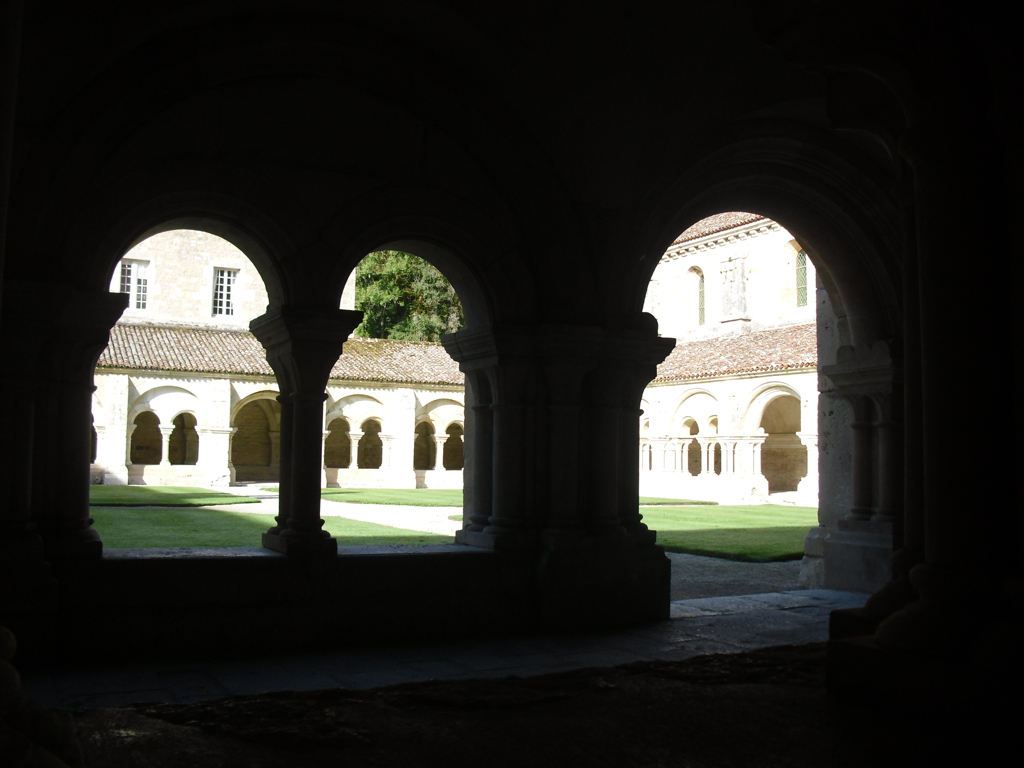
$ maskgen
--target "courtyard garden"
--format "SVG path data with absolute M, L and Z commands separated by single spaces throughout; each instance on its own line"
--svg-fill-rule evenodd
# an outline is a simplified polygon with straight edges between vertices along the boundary
M 277 505 L 262 505 L 259 499 L 209 489 L 150 486 L 92 486 L 91 491 L 91 514 L 106 547 L 221 547 L 258 546 L 261 534 L 271 525 Z M 816 508 L 781 505 L 726 506 L 702 501 L 643 497 L 639 501 L 645 524 L 658 532 L 657 543 L 668 551 L 754 562 L 768 562 L 800 559 L 807 531 L 818 522 Z M 451 543 L 452 536 L 355 520 L 337 514 L 324 516 L 324 528 L 343 545 L 421 545 Z M 459 508 L 462 504 L 462 490 L 323 489 L 322 499 L 341 503 Z M 462 515 L 452 514 L 449 519 L 460 520 Z

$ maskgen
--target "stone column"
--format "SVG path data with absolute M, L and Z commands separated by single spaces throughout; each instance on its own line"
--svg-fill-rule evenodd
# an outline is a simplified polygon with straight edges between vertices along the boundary
M 160 426 L 159 428 L 161 435 L 162 452 L 160 466 L 170 466 L 169 456 L 170 452 L 170 438 L 174 430 L 174 426 Z
M 637 585 L 668 579 L 668 568 L 638 512 L 637 447 L 639 440 L 638 411 L 644 385 L 656 376 L 656 365 L 671 351 L 674 341 L 657 337 L 654 319 L 647 316 L 633 329 L 566 326 L 506 327 L 445 337 L 445 347 L 467 375 L 466 488 L 469 519 L 456 540 L 462 543 L 512 552 L 534 553 L 541 611 L 557 623 L 583 611 L 629 615 L 660 616 L 668 609 L 658 587 L 641 594 Z M 471 497 L 490 485 L 487 525 L 479 528 L 487 501 Z
M 1013 450 L 986 451 L 983 474 L 965 469 L 961 455 L 949 447 L 950 406 L 966 392 L 977 391 L 976 371 L 993 369 L 992 346 L 981 341 L 999 332 L 1010 338 L 1016 321 L 1015 281 L 1010 272 L 1001 272 L 985 295 L 983 312 L 950 312 L 949 299 L 964 292 L 964 271 L 953 266 L 962 263 L 975 274 L 987 274 L 988 262 L 964 262 L 964 254 L 984 254 L 1007 264 L 1005 227 L 977 227 L 978 221 L 1009 221 L 1005 183 L 1010 173 L 1004 145 L 981 117 L 969 110 L 976 99 L 977 78 L 971 71 L 958 65 L 945 70 L 950 91 L 921 106 L 900 152 L 913 170 L 917 255 L 920 368 L 920 420 L 923 436 L 923 525 L 913 535 L 923 541 L 923 560 L 909 572 L 919 599 L 885 619 L 874 635 L 883 647 L 909 652 L 936 654 L 936 658 L 985 658 L 994 670 L 1008 663 L 1017 634 L 1015 610 L 1007 608 L 1007 595 L 1019 594 L 1022 539 L 1019 504 L 1006 502 L 1016 496 Z M 1004 416 L 993 413 L 972 422 L 973 445 L 1004 445 L 1008 426 Z M 974 533 L 965 522 L 964 505 L 985 514 L 984 536 Z M 1007 359 L 1014 341 L 1006 340 Z
M 358 469 L 358 452 L 359 442 L 364 434 L 359 431 L 352 431 L 349 433 L 350 441 L 350 460 L 349 469 Z
M 464 451 L 463 528 L 456 533 L 456 542 L 464 544 L 471 544 L 470 537 L 483 531 L 490 519 L 492 496 L 493 429 L 490 387 L 485 370 L 466 370 Z
M 435 459 L 433 469 L 438 470 L 443 470 L 444 468 L 443 460 L 445 444 L 447 440 L 448 436 L 445 434 L 441 435 L 435 435 L 436 448 Z
M 813 497 L 816 505 L 818 496 L 819 477 L 818 470 L 818 434 L 802 432 L 797 435 L 807 452 L 807 473 L 798 483 L 797 492 L 809 500 Z
M 28 304 L 19 308 L 15 302 L 5 302 L 5 311 L 25 315 L 38 327 L 36 342 L 37 355 L 33 388 L 35 401 L 33 430 L 31 495 L 34 519 L 43 538 L 48 558 L 97 558 L 102 556 L 102 544 L 89 516 L 93 375 L 97 359 L 107 344 L 110 330 L 127 305 L 127 295 L 104 292 L 89 292 L 65 285 L 33 283 L 20 284 L 19 301 Z M 48 295 L 56 309 L 46 320 L 39 320 L 33 297 Z
M 263 546 L 289 555 L 302 556 L 334 556 L 337 551 L 337 542 L 322 529 L 323 522 L 320 516 L 320 501 L 323 431 L 323 404 L 327 398 L 326 385 L 332 368 L 342 351 L 343 343 L 361 319 L 362 313 L 356 311 L 285 306 L 272 309 L 250 323 L 250 329 L 266 349 L 268 361 L 275 372 L 281 392 L 281 443 L 280 510 L 276 525 L 263 535 Z
M 125 435 L 125 442 L 124 446 L 125 456 L 125 465 L 130 468 L 133 464 L 131 459 L 132 437 L 137 425 L 135 424 L 130 424 L 126 426 Z
M 211 486 L 230 486 L 234 481 L 234 469 L 230 459 L 231 440 L 237 428 L 203 428 L 197 430 L 200 436 L 200 451 L 197 465 L 203 468 L 207 484 Z
M 271 454 L 270 461 L 270 466 L 273 470 L 276 467 L 278 480 L 280 476 L 281 452 L 281 432 L 272 430 L 269 433 Z
M 873 592 L 890 580 L 893 545 L 893 523 L 883 520 L 874 520 L 875 500 L 879 492 L 875 480 L 894 472 L 902 474 L 902 461 L 888 452 L 885 459 L 891 466 L 883 468 L 880 463 L 883 451 L 874 449 L 877 444 L 876 426 L 879 421 L 890 421 L 894 430 L 903 430 L 891 406 L 902 380 L 899 361 L 893 358 L 886 340 L 878 340 L 870 345 L 845 346 L 838 349 L 836 363 L 820 367 L 821 373 L 830 380 L 834 392 L 849 403 L 852 417 L 851 507 L 848 513 L 836 522 L 836 530 L 830 533 L 824 543 L 825 571 L 825 588 Z M 898 505 L 892 512 L 894 518 L 902 513 Z
M 325 446 L 326 440 L 331 434 L 329 430 L 325 430 L 322 434 L 321 449 L 321 462 L 320 467 L 321 481 L 321 487 L 327 487 L 327 471 L 325 455 Z

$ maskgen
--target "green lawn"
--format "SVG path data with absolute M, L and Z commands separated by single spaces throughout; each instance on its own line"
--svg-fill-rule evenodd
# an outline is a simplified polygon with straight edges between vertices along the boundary
M 137 547 L 218 547 L 260 546 L 261 534 L 274 524 L 274 518 L 268 514 L 186 508 L 160 509 L 133 509 L 122 507 L 93 507 L 90 512 L 105 546 L 114 548 Z M 452 537 L 390 527 L 335 517 L 327 517 L 323 527 L 337 538 L 339 545 L 418 545 L 452 543 Z
M 463 495 L 461 490 L 437 489 L 376 489 L 328 488 L 321 491 L 322 498 L 327 500 L 350 503 L 383 504 L 419 506 L 446 506 L 461 507 L 463 503 Z M 714 505 L 716 502 L 650 497 L 640 497 L 639 504 L 644 505 Z M 276 488 L 268 488 L 264 490 L 276 491 Z
M 759 505 L 755 506 L 718 506 L 705 508 L 685 507 L 664 507 L 642 510 L 644 521 L 650 528 L 657 531 L 657 543 L 669 551 L 718 557 L 751 562 L 767 562 L 799 559 L 803 553 L 803 541 L 809 529 L 817 524 L 817 509 L 810 507 L 796 507 L 777 505 Z
M 258 499 L 202 488 L 158 486 L 122 486 L 92 485 L 90 489 L 90 504 L 98 506 L 161 506 L 192 507 L 231 504 L 258 503 Z
M 713 506 L 718 504 L 718 502 L 697 500 L 673 499 L 654 497 L 645 497 L 641 496 L 638 503 L 642 506 L 649 506 L 654 505 L 658 506 L 665 505 L 673 506 L 682 505 L 706 505 Z
M 366 489 L 344 488 L 326 488 L 321 490 L 321 497 L 326 500 L 338 502 L 353 503 L 422 506 L 442 506 L 461 507 L 463 503 L 463 493 L 461 489 Z

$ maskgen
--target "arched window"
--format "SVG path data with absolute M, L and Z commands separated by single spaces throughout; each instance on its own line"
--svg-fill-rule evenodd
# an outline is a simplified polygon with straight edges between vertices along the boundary
M 428 422 L 422 422 L 415 427 L 414 454 L 414 470 L 428 470 L 435 468 L 436 456 L 436 444 L 433 426 Z
M 449 436 L 444 444 L 443 451 L 443 466 L 445 470 L 462 470 L 464 466 L 464 457 L 463 428 L 457 424 L 452 424 L 445 430 Z
M 349 434 L 350 430 L 348 422 L 343 418 L 334 418 L 328 426 L 329 434 L 325 441 L 324 450 L 324 466 L 330 468 L 348 468 L 351 462 L 351 439 Z
M 196 418 L 191 414 L 183 413 L 177 415 L 172 422 L 174 428 L 168 442 L 169 462 L 174 465 L 197 465 L 198 453 L 198 444 L 199 440 L 196 428 Z
M 134 420 L 135 428 L 132 432 L 130 454 L 132 464 L 160 464 L 162 457 L 162 435 L 159 427 L 160 421 L 156 414 L 151 411 L 146 411 L 139 414 Z
M 796 260 L 796 280 L 797 306 L 801 307 L 806 306 L 808 301 L 807 278 L 807 256 L 806 251 L 802 250 L 797 253 Z

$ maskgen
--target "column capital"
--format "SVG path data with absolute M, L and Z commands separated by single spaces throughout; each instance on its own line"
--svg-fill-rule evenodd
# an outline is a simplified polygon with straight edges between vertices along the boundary
M 362 312 L 357 311 L 315 307 L 281 306 L 272 309 L 250 322 L 250 330 L 265 348 L 268 362 L 275 372 L 284 397 L 292 398 L 322 394 L 333 366 L 342 352 L 344 342 L 362 319 Z
M 27 363 L 37 375 L 51 380 L 92 386 L 93 371 L 100 355 L 108 344 L 110 331 L 129 303 L 127 294 L 83 290 L 69 284 L 39 281 L 9 280 L 3 284 L 3 329 L 4 354 Z M 40 312 L 40 296 L 53 311 Z
M 634 327 L 621 327 L 582 326 L 562 324 L 514 325 L 499 326 L 475 331 L 463 331 L 443 337 L 442 342 L 450 355 L 466 370 L 492 366 L 501 362 L 508 363 L 544 360 L 590 367 L 607 362 L 636 363 L 656 366 L 674 349 L 675 339 L 658 337 L 656 319 L 642 312 L 644 320 L 634 323 Z

